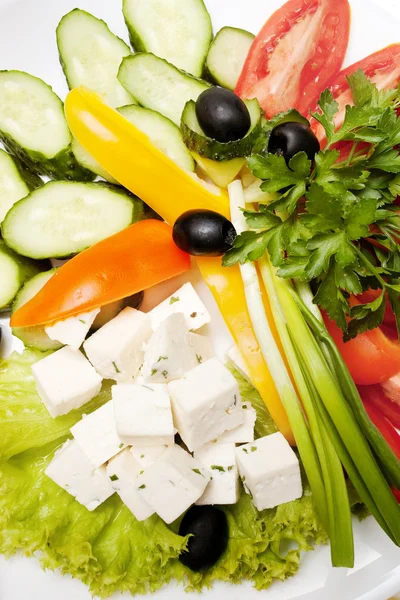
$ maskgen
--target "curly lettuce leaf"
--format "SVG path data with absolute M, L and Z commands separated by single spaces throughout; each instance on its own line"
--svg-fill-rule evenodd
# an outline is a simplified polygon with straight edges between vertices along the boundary
M 215 567 L 203 573 L 193 573 L 181 564 L 178 557 L 186 546 L 186 539 L 177 534 L 178 522 L 169 528 L 156 515 L 140 524 L 115 494 L 93 512 L 88 511 L 49 479 L 44 472 L 54 453 L 66 438 L 72 424 L 78 420 L 83 411 L 77 411 L 59 419 L 50 419 L 36 394 L 30 370 L 30 365 L 44 355 L 30 351 L 21 356 L 15 355 L 0 364 L 0 455 L 4 458 L 0 465 L 0 551 L 8 557 L 19 550 L 29 555 L 39 552 L 43 566 L 80 578 L 96 596 L 107 597 L 117 591 L 138 594 L 156 590 L 172 580 L 180 581 L 190 590 L 200 590 L 218 580 L 236 583 L 248 578 L 259 589 L 266 589 L 274 579 L 282 580 L 296 573 L 299 566 L 301 551 L 312 549 L 314 543 L 326 543 L 326 536 L 317 519 L 307 485 L 302 499 L 259 513 L 248 496 L 244 492 L 236 505 L 223 508 L 228 518 L 230 533 L 228 548 Z M 237 374 L 243 399 L 251 402 L 257 411 L 257 437 L 277 430 L 260 397 L 251 385 Z M 98 398 L 91 403 L 90 410 L 109 399 L 109 388 L 105 387 Z

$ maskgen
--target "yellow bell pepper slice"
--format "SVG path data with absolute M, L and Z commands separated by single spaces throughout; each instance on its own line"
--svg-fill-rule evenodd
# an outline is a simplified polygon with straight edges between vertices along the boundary
M 184 171 L 151 143 L 148 137 L 116 111 L 104 103 L 100 96 L 83 86 L 71 91 L 66 98 L 65 107 L 66 118 L 73 135 L 105 170 L 125 187 L 138 196 L 172 225 L 182 213 L 190 209 L 203 208 L 217 211 L 229 218 L 230 214 L 228 197 L 225 191 L 205 185 L 197 176 Z M 284 409 L 271 376 L 260 351 L 249 317 L 239 268 L 222 268 L 220 258 L 198 258 L 198 266 L 218 305 L 225 321 L 246 362 L 252 379 L 277 426 L 290 443 L 294 444 L 294 438 Z

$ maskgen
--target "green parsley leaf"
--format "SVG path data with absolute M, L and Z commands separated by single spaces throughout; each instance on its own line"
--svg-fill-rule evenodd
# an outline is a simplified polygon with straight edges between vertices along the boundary
M 325 90 L 322 94 L 318 102 L 318 105 L 321 111 L 322 112 L 311 113 L 311 116 L 321 123 L 325 130 L 328 142 L 330 142 L 334 135 L 335 129 L 334 119 L 337 114 L 339 109 L 339 105 L 334 99 L 333 94 L 329 90 Z

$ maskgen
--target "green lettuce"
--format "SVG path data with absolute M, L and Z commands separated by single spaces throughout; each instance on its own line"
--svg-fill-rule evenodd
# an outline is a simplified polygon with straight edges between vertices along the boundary
M 22 356 L 15 354 L 0 363 L 0 551 L 8 557 L 19 550 L 28 555 L 39 552 L 43 566 L 80 578 L 97 596 L 106 597 L 117 591 L 139 594 L 155 590 L 172 580 L 182 582 L 188 590 L 200 590 L 218 580 L 238 583 L 245 579 L 251 580 L 258 589 L 266 589 L 274 579 L 284 580 L 298 571 L 301 550 L 311 550 L 314 543 L 326 543 L 326 536 L 316 516 L 307 484 L 302 499 L 259 513 L 247 494 L 242 493 L 240 501 L 236 505 L 224 508 L 229 523 L 230 535 L 228 548 L 215 567 L 204 573 L 193 573 L 180 563 L 178 556 L 186 548 L 187 540 L 177 534 L 179 522 L 168 528 L 156 515 L 140 524 L 115 494 L 91 513 L 45 476 L 44 472 L 55 451 L 69 435 L 69 429 L 80 417 L 83 411 L 78 411 L 57 419 L 50 418 L 35 391 L 30 365 L 44 355 L 27 350 Z M 276 429 L 257 392 L 237 374 L 243 399 L 251 401 L 257 411 L 257 436 L 272 433 Z M 106 383 L 98 397 L 83 412 L 90 412 L 110 398 L 110 386 Z

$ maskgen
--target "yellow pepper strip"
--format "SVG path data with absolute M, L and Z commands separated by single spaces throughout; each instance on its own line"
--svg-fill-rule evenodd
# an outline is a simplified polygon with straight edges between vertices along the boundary
M 222 190 L 216 192 L 202 183 L 197 177 L 184 171 L 151 143 L 148 137 L 116 111 L 105 104 L 97 94 L 81 86 L 69 92 L 65 104 L 65 113 L 72 134 L 101 165 L 105 170 L 125 187 L 138 196 L 172 225 L 182 213 L 191 209 L 204 208 L 216 211 L 230 218 L 228 195 Z M 292 445 L 294 440 L 287 417 L 274 383 L 260 351 L 251 323 L 247 308 L 243 285 L 238 267 L 222 268 L 220 258 L 202 258 L 197 261 L 201 272 L 217 303 L 227 325 L 245 360 L 254 383 L 279 429 Z M 271 313 L 267 301 L 265 305 L 271 321 Z

